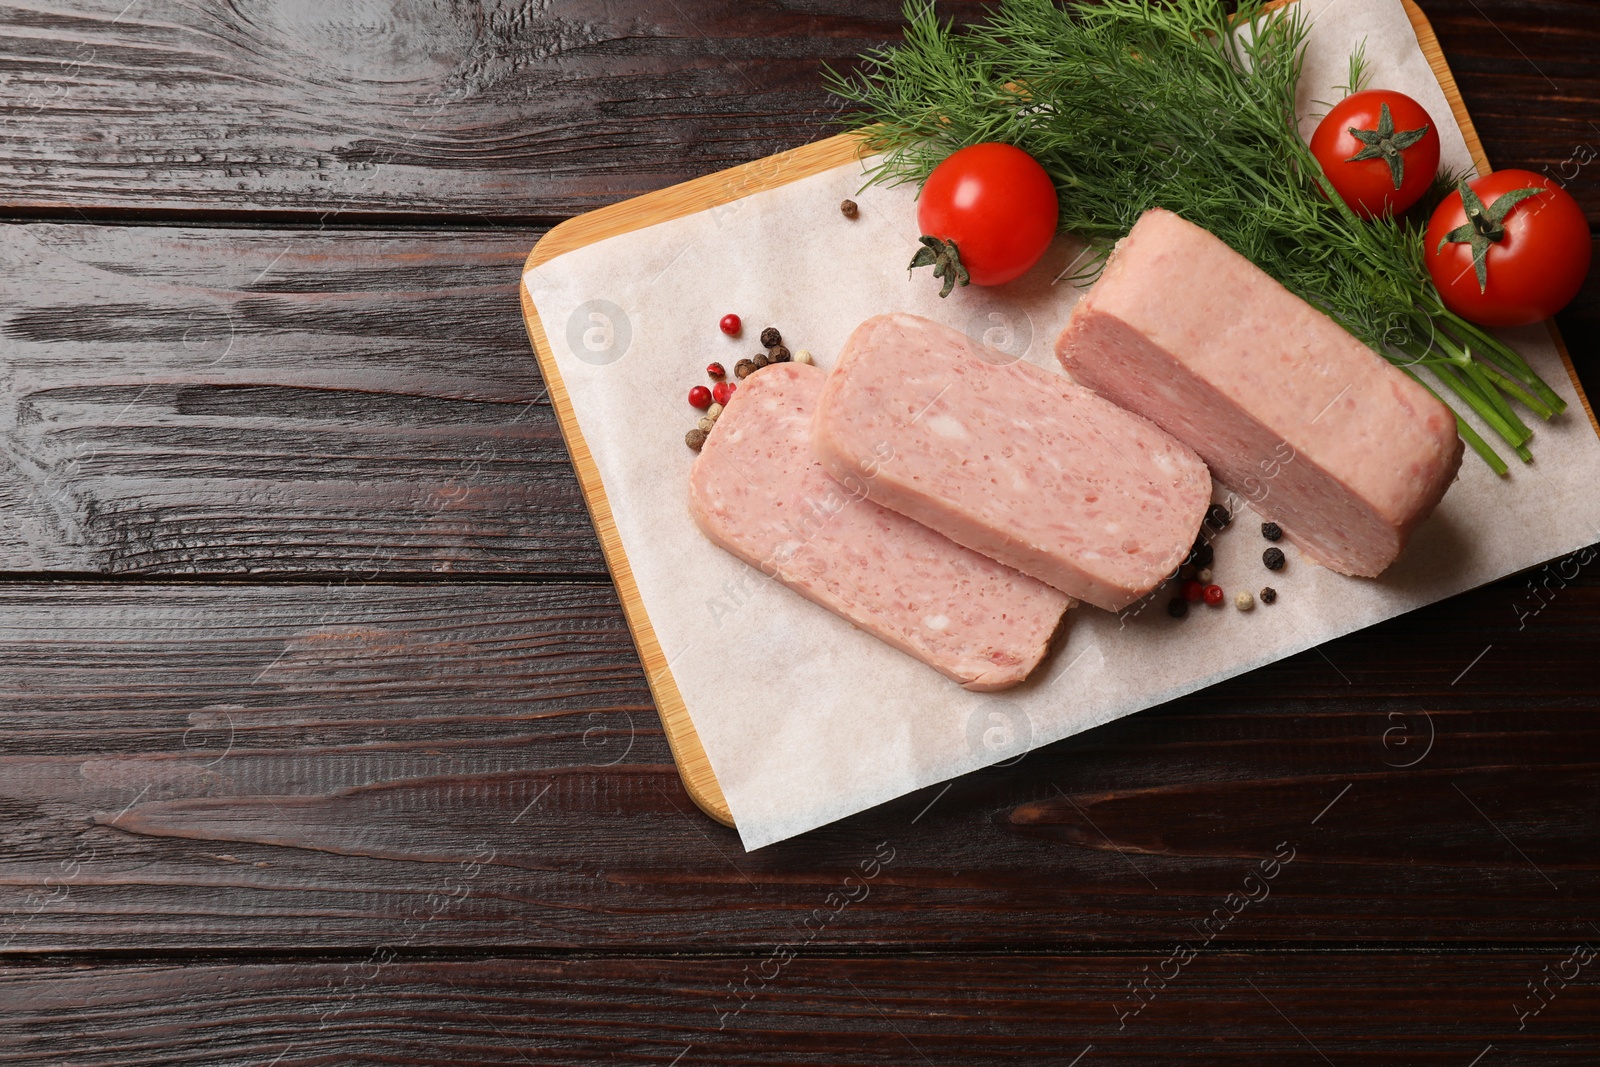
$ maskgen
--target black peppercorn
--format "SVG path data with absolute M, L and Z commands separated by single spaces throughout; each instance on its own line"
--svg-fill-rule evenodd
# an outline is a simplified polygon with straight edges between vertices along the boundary
M 1261 603 L 1269 605 L 1274 603 L 1277 598 L 1277 591 L 1271 587 L 1264 587 L 1259 594 L 1259 599 Z
M 758 370 L 767 366 L 771 361 L 767 355 L 763 354 L 758 354 L 752 357 L 751 361 L 753 368 Z
M 735 377 L 742 381 L 750 374 L 759 369 L 754 362 L 748 359 L 741 359 L 736 364 L 734 370 Z
M 791 354 L 789 349 L 781 344 L 777 344 L 767 353 L 767 357 L 770 363 L 783 363 L 791 361 Z
M 1188 612 L 1188 602 L 1182 597 L 1175 597 L 1170 600 L 1167 607 L 1168 614 L 1175 619 L 1181 619 L 1186 617 Z
M 780 344 L 782 339 L 779 331 L 774 327 L 768 327 L 763 329 L 760 335 L 760 343 L 765 347 L 770 349 Z
M 847 219 L 853 219 L 857 217 L 859 212 L 858 205 L 852 200 L 846 199 L 841 202 L 840 207 L 841 212 Z
M 1262 556 L 1263 562 L 1268 569 L 1274 571 L 1282 570 L 1287 559 L 1281 549 L 1274 547 L 1266 549 Z
M 685 438 L 685 443 L 692 449 L 697 452 L 701 450 L 708 436 L 706 432 L 698 427 L 694 427 L 687 431 Z
M 1284 534 L 1281 528 L 1276 522 L 1264 522 L 1261 526 L 1262 536 L 1270 542 L 1278 542 Z
M 1203 542 L 1197 542 L 1185 563 L 1197 570 L 1210 567 L 1214 561 L 1214 550 L 1213 545 Z
M 1228 509 L 1220 504 L 1212 504 L 1207 510 L 1205 518 L 1205 525 L 1214 531 L 1220 532 L 1231 523 L 1232 517 Z

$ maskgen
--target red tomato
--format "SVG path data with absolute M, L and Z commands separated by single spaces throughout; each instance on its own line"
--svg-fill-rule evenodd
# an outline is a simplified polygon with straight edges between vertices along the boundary
M 1038 261 L 1055 235 L 1059 212 L 1056 190 L 1049 176 L 1036 160 L 1020 149 L 1005 143 L 984 143 L 957 150 L 933 170 L 921 189 L 917 220 L 925 237 L 954 243 L 972 282 L 983 286 L 998 285 L 1019 277 Z M 935 265 L 938 276 L 944 277 L 934 256 L 919 253 L 920 265 Z M 947 277 L 945 294 L 954 282 Z
M 1353 211 L 1367 219 L 1406 211 L 1426 194 L 1439 168 L 1440 140 L 1435 123 L 1421 105 L 1404 94 L 1387 90 L 1368 90 L 1352 94 L 1333 107 L 1314 132 L 1309 145 L 1332 185 Z
M 1479 245 L 1484 248 L 1485 283 L 1480 286 L 1471 240 L 1450 241 L 1449 236 L 1469 237 L 1467 212 L 1459 190 L 1445 199 L 1432 216 L 1424 236 L 1424 255 L 1433 281 L 1448 309 L 1473 322 L 1492 327 L 1525 325 L 1547 319 L 1566 306 L 1581 289 L 1591 262 L 1592 246 L 1587 218 L 1573 197 L 1552 180 L 1532 171 L 1509 169 L 1466 183 L 1485 209 L 1485 217 L 1478 229 L 1487 231 Z M 1541 189 L 1537 195 L 1495 208 L 1502 197 L 1524 189 Z

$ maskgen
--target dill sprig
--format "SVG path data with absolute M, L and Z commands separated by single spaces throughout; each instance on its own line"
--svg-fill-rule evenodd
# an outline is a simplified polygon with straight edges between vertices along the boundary
M 1268 10 L 1263 0 L 1073 1 L 1060 8 L 1051 0 L 1007 0 L 985 22 L 959 30 L 937 18 L 930 3 L 907 3 L 905 43 L 869 54 L 853 76 L 827 71 L 829 87 L 875 124 L 864 133 L 870 150 L 887 152 L 871 174 L 872 182 L 920 182 L 955 149 L 986 141 L 1010 142 L 1035 156 L 1058 186 L 1061 228 L 1087 241 L 1097 254 L 1077 281 L 1092 281 L 1116 242 L 1147 209 L 1162 206 L 1205 228 L 1414 377 L 1425 368 L 1442 391 L 1470 409 L 1526 463 L 1533 434 L 1512 404 L 1548 420 L 1566 406 L 1513 349 L 1446 310 L 1425 269 L 1420 225 L 1408 219 L 1361 220 L 1342 202 L 1297 131 L 1296 97 L 1309 25 L 1294 3 Z M 1457 410 L 1459 433 L 1499 474 L 1507 464 Z M 1363 62 L 1352 59 L 1351 86 L 1360 84 Z

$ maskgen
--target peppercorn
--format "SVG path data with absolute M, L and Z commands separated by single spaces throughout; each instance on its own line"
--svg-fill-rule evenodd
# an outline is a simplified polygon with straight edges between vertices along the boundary
M 758 370 L 768 366 L 771 361 L 767 355 L 759 353 L 751 358 L 754 369 Z
M 720 330 L 725 334 L 729 336 L 735 336 L 739 334 L 742 327 L 742 323 L 740 317 L 735 314 L 727 314 L 720 320 L 719 325 Z
M 697 428 L 709 435 L 715 424 L 716 420 L 708 414 L 697 421 Z
M 1182 595 L 1185 600 L 1191 602 L 1196 602 L 1202 599 L 1204 594 L 1204 586 L 1198 581 L 1190 580 L 1183 583 L 1181 590 Z
M 772 347 L 768 353 L 769 362 L 774 363 L 780 363 L 791 362 L 792 356 L 789 349 L 781 344 Z
M 697 385 L 690 389 L 688 395 L 688 401 L 691 406 L 700 409 L 707 409 L 713 401 L 712 391 L 706 387 Z
M 859 211 L 858 205 L 852 199 L 844 199 L 840 205 L 841 214 L 848 219 L 854 219 L 858 217 Z
M 1264 522 L 1261 526 L 1262 536 L 1270 542 L 1278 542 L 1284 534 L 1281 528 L 1276 522 Z
M 814 359 L 809 350 L 801 349 L 793 354 L 793 362 L 809 365 L 814 365 Z
M 1232 520 L 1231 514 L 1227 508 L 1220 504 L 1212 504 L 1207 510 L 1205 518 L 1205 525 L 1215 531 L 1219 532 L 1228 526 Z
M 715 402 L 725 406 L 737 387 L 732 383 L 724 381 L 717 383 L 713 390 L 713 397 Z
M 779 331 L 774 327 L 769 327 L 763 329 L 760 335 L 760 342 L 765 348 L 770 349 L 780 344 L 782 339 Z
M 1277 593 L 1275 589 L 1271 587 L 1264 587 L 1260 592 L 1259 596 L 1261 603 L 1269 605 L 1274 604 L 1277 598 Z
M 757 369 L 758 369 L 754 362 L 748 359 L 741 359 L 736 364 L 734 370 L 734 374 L 737 379 L 742 380 Z
M 1203 593 L 1203 598 L 1206 604 L 1214 607 L 1220 605 L 1224 598 L 1224 592 L 1220 586 L 1213 584 L 1205 586 Z
M 1197 541 L 1186 562 L 1198 569 L 1210 566 L 1214 560 L 1214 548 L 1208 543 Z
M 1195 578 L 1204 585 L 1208 585 L 1212 583 L 1213 575 L 1211 568 L 1207 567 L 1197 571 Z
M 1170 600 L 1167 606 L 1168 615 L 1176 619 L 1182 619 L 1186 617 L 1188 612 L 1188 603 L 1183 597 L 1175 597 Z
M 1242 612 L 1248 612 L 1254 609 L 1255 604 L 1255 600 L 1251 593 L 1247 591 L 1242 591 L 1237 594 L 1234 602 L 1237 609 Z
M 719 417 L 723 410 L 723 405 L 715 402 L 706 410 L 706 416 L 714 420 Z
M 723 379 L 726 375 L 726 371 L 723 365 L 719 362 L 713 362 L 707 365 L 706 372 L 711 378 L 719 380 Z
M 697 427 L 689 429 L 685 436 L 685 443 L 694 451 L 699 452 L 702 448 L 707 438 L 707 433 Z
M 1195 578 L 1197 574 L 1197 569 L 1192 563 L 1185 563 L 1178 568 L 1177 576 L 1180 580 L 1187 581 Z
M 1271 547 L 1264 551 L 1262 558 L 1265 565 L 1269 570 L 1276 571 L 1280 570 L 1285 566 L 1286 558 L 1282 550 L 1275 547 Z

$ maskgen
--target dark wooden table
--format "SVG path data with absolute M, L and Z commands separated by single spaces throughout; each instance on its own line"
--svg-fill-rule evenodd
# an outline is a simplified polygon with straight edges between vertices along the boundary
M 9 1064 L 1129 1064 L 1593 1064 L 1600 1058 L 1600 875 L 1600 563 L 1578 559 L 1468 594 L 1195 695 L 753 855 L 691 806 L 678 781 L 518 316 L 517 267 L 546 228 L 575 213 L 827 135 L 834 110 L 817 72 L 898 35 L 899 2 L 264 0 L 10 0 L 0 13 L 0 762 L 0 1061 Z M 1586 0 L 1424 0 L 1494 163 L 1549 171 L 1600 219 L 1600 7 Z M 1560 324 L 1596 390 L 1600 271 Z

